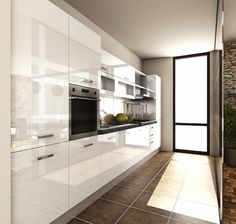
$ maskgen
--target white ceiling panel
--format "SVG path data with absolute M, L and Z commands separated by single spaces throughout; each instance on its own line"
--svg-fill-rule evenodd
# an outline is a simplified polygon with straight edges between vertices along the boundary
M 176 56 L 202 52 L 213 50 L 214 46 L 214 42 L 216 15 L 217 0 L 65 0 L 75 8 L 133 52 L 142 59 L 150 58 Z

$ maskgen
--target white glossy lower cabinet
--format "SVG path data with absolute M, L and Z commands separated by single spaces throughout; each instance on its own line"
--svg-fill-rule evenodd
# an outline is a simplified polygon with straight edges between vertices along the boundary
M 159 149 L 161 145 L 161 137 L 160 139 L 161 132 L 160 125 L 160 121 L 158 121 L 158 123 L 150 125 L 149 128 L 149 144 L 150 142 L 149 147 L 151 151 L 153 151 Z
M 101 165 L 100 148 L 97 144 L 97 136 L 89 137 L 69 142 L 69 208 L 73 207 L 86 198 L 98 190 L 101 186 L 100 176 L 101 174 Z
M 125 131 L 125 138 L 124 145 L 129 148 L 135 150 L 135 154 L 136 162 L 137 162 L 141 160 L 147 156 L 150 152 L 149 147 L 149 126 L 147 125 L 148 126 L 144 126 L 131 129 Z
M 113 132 L 115 133 L 111 133 L 98 136 L 98 140 L 99 146 L 101 150 L 101 182 L 102 186 L 104 186 L 121 173 L 120 169 L 120 165 L 121 161 L 120 160 L 120 156 L 118 151 L 120 147 L 120 137 L 119 132 Z
M 21 152 L 13 153 L 12 156 L 12 224 L 49 223 L 64 213 L 68 210 L 68 143 L 63 143 Z
M 39 148 L 21 152 L 12 153 L 12 210 L 13 224 L 43 224 L 50 223 L 64 213 L 78 204 L 141 160 L 158 148 L 160 143 L 158 135 L 160 128 L 160 124 L 155 124 L 107 134 L 90 137 L 72 141 Z

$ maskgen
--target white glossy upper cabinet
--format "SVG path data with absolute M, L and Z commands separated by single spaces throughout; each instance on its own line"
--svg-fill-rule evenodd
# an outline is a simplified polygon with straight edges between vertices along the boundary
M 156 75 L 156 119 L 157 121 L 161 120 L 161 79 L 160 77 Z
M 60 142 L 68 140 L 68 43 L 68 15 L 49 1 L 47 0 L 12 0 L 12 78 L 12 121 L 11 125 L 13 151 L 32 148 Z
M 96 88 L 100 88 L 100 83 L 99 72 L 101 64 L 101 37 L 81 23 L 77 20 L 72 17 L 69 17 L 69 62 L 70 82 L 72 83 Z

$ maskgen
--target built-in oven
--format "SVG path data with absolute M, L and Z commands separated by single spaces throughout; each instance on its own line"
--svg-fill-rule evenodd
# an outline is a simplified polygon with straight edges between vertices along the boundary
M 70 140 L 78 139 L 80 138 L 92 136 L 97 134 L 97 130 L 99 125 L 99 90 L 97 89 L 81 86 L 72 84 L 71 83 L 69 87 L 70 105 L 70 125 L 69 130 Z

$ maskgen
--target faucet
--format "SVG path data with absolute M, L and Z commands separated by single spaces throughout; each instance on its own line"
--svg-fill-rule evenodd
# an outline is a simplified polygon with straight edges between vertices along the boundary
M 100 113 L 103 112 L 105 116 L 106 115 L 108 114 L 108 113 L 102 109 L 101 111 L 100 109 Z

